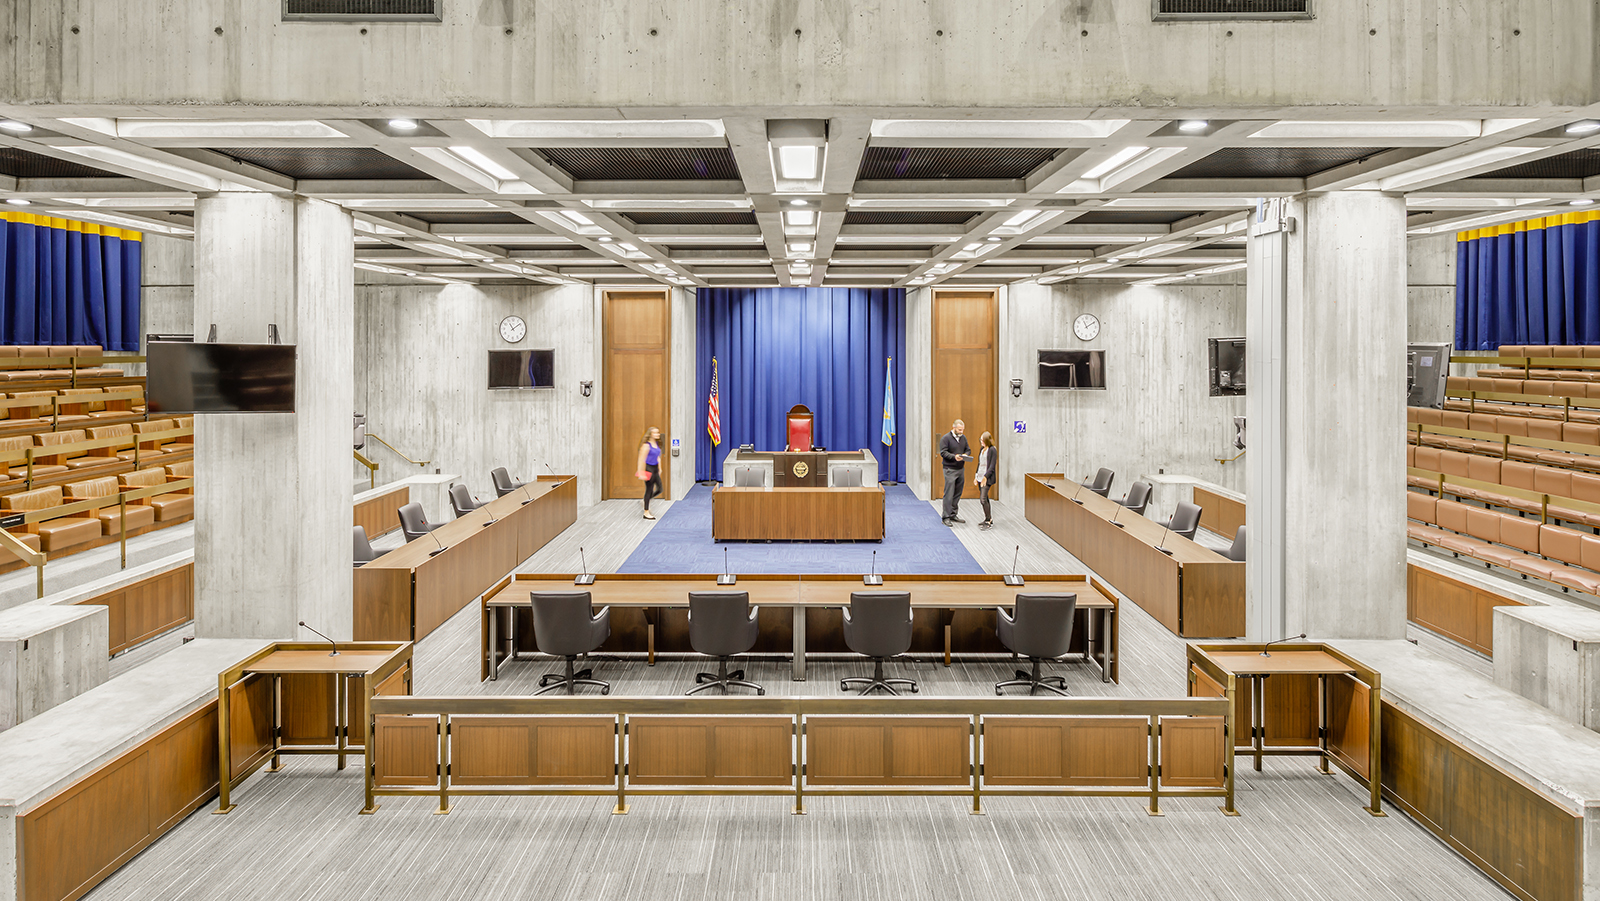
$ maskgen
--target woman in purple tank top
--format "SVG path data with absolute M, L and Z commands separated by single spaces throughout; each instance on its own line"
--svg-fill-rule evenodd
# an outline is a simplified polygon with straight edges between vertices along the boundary
M 662 494 L 662 484 L 659 471 L 661 432 L 658 427 L 650 427 L 643 436 L 639 450 L 636 475 L 645 483 L 643 518 L 650 520 L 657 519 L 649 510 L 651 498 Z

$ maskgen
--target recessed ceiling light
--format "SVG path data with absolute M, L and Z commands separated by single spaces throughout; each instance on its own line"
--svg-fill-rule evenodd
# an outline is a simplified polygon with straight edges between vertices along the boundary
M 600 243 L 611 243 L 614 239 L 609 236 L 603 236 L 598 239 Z
M 805 206 L 807 203 L 807 201 L 800 199 L 793 199 L 789 201 L 790 205 L 795 206 Z
M 418 126 L 417 121 L 409 118 L 393 118 L 388 121 L 388 125 L 392 128 L 399 130 L 415 130 Z
M 1579 199 L 1575 199 L 1569 202 L 1569 205 L 1574 206 L 1586 206 L 1591 205 L 1595 202 L 1592 199 L 1580 198 Z
M 1572 123 L 1565 128 L 1567 134 L 1575 135 L 1580 134 L 1585 134 L 1600 130 L 1600 121 L 1589 120 Z
M 820 159 L 820 148 L 812 145 L 779 145 L 777 149 L 780 173 L 782 178 L 794 180 L 811 180 L 817 177 Z
M 1084 179 L 1093 179 L 1101 177 L 1145 152 L 1149 148 L 1137 145 L 1123 148 L 1082 174 Z
M 1180 131 L 1189 132 L 1197 132 L 1204 131 L 1209 125 L 1208 121 L 1204 120 L 1193 119 L 1181 121 L 1178 127 Z
M 0 128 L 9 131 L 17 133 L 25 133 L 33 131 L 32 126 L 15 120 L 0 120 Z
M 7 201 L 8 204 L 22 206 L 31 205 L 31 201 L 23 198 L 12 198 Z
M 496 178 L 502 180 L 511 180 L 516 178 L 516 174 L 474 147 L 463 145 L 449 147 L 451 153 Z
M 991 243 L 999 243 L 1002 239 L 997 236 L 989 236 L 986 240 Z
M 1112 257 L 1108 258 L 1107 262 L 1113 263 L 1117 263 L 1121 261 L 1121 257 Z

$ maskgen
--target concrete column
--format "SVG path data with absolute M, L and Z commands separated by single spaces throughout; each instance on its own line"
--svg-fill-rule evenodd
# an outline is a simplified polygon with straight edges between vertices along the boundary
M 349 477 L 351 418 L 354 403 L 353 236 L 351 216 L 334 204 L 257 193 L 221 193 L 196 200 L 194 333 L 202 341 L 215 323 L 219 343 L 267 343 L 269 324 L 276 324 L 282 343 L 297 345 L 295 413 L 196 416 L 195 619 L 200 638 L 311 638 L 295 624 L 301 620 L 338 639 L 352 634 L 352 583 L 349 553 L 353 485 Z
M 1248 364 L 1246 484 L 1248 522 L 1247 628 L 1250 639 L 1267 640 L 1304 631 L 1314 638 L 1403 638 L 1405 625 L 1404 442 L 1404 354 L 1407 324 L 1405 206 L 1402 198 L 1374 192 L 1341 192 L 1285 202 L 1282 221 L 1253 222 L 1248 252 L 1247 313 Z

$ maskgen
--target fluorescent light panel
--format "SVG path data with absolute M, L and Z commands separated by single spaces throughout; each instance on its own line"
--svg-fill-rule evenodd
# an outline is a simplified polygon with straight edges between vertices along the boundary
M 726 133 L 722 121 L 715 119 L 619 120 L 506 120 L 466 119 L 467 123 L 490 137 L 504 138 L 583 139 L 668 139 L 723 138 Z
M 1382 190 L 1397 190 L 1413 184 L 1445 178 L 1480 167 L 1489 166 L 1525 155 L 1541 149 L 1537 147 L 1509 145 L 1489 148 L 1454 159 L 1444 161 L 1385 178 L 1375 184 Z M 1359 188 L 1370 189 L 1375 183 L 1369 182 Z
M 462 160 L 499 180 L 517 180 L 517 174 L 488 156 L 476 148 L 466 145 L 459 145 L 449 147 L 450 152 Z
M 1426 138 L 1459 139 L 1479 137 L 1483 134 L 1483 124 L 1478 120 L 1364 120 L 1304 121 L 1286 120 L 1267 125 L 1253 134 L 1253 138 L 1294 139 L 1371 139 Z
M 994 120 L 972 119 L 887 119 L 872 121 L 871 136 L 875 139 L 937 140 L 1049 140 L 1102 139 L 1108 137 L 1127 124 L 1128 119 L 1078 120 Z

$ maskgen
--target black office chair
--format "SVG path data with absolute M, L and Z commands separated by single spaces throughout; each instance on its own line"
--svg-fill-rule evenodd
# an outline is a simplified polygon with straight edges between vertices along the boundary
M 1041 687 L 1067 696 L 1064 677 L 1040 675 L 1042 660 L 1056 659 L 1069 652 L 1075 619 L 1076 597 L 1074 593 L 1052 594 L 1018 594 L 1015 599 L 1015 615 L 1008 614 L 1003 608 L 997 608 L 997 637 L 1006 648 L 1031 660 L 1031 672 L 1016 670 L 1014 679 L 997 682 L 995 688 L 996 695 L 1003 695 L 1005 687 L 1028 686 L 1030 696 Z
M 464 484 L 457 483 L 450 486 L 448 493 L 452 507 L 457 518 L 475 510 L 483 505 L 474 500 L 470 492 Z
M 1117 503 L 1134 512 L 1144 516 L 1152 489 L 1150 484 L 1142 480 L 1134 482 L 1125 497 Z
M 1108 497 L 1114 477 L 1114 471 L 1103 467 L 1097 471 L 1093 481 L 1081 483 L 1091 491 L 1103 497 Z
M 412 502 L 398 508 L 397 512 L 406 541 L 410 541 L 423 536 L 439 527 L 443 523 L 428 523 L 421 504 Z
M 1172 532 L 1193 541 L 1197 530 L 1203 508 L 1188 502 L 1179 502 L 1173 515 L 1166 525 Z
M 497 467 L 491 471 L 491 479 L 498 497 L 502 497 L 524 486 L 526 483 L 513 481 L 505 467 Z
M 363 526 L 353 526 L 353 562 L 355 567 L 359 567 L 378 558 L 381 554 L 373 549 L 369 541 Z
M 1223 554 L 1230 560 L 1240 562 L 1246 561 L 1246 525 L 1240 525 L 1237 529 L 1231 547 Z
M 735 474 L 734 487 L 745 487 L 762 488 L 766 487 L 765 470 L 747 466 L 740 466 L 735 468 Z
M 547 673 L 540 678 L 538 694 L 565 688 L 568 694 L 574 694 L 575 685 L 593 685 L 601 688 L 601 694 L 609 694 L 609 683 L 592 678 L 592 670 L 587 668 L 574 673 L 575 659 L 598 649 L 610 635 L 609 606 L 593 613 L 590 591 L 577 592 L 531 592 L 536 647 L 540 652 L 565 658 L 565 673 Z
M 852 683 L 865 683 L 861 693 L 865 695 L 878 688 L 898 696 L 894 684 L 908 685 L 914 694 L 919 690 L 916 680 L 899 678 L 889 679 L 884 677 L 884 660 L 909 650 L 912 637 L 912 619 L 909 592 L 851 592 L 851 606 L 844 610 L 843 633 L 847 645 L 851 651 L 874 659 L 874 672 L 872 678 L 856 677 L 841 679 L 841 691 L 847 691 Z
M 702 672 L 696 675 L 697 686 L 685 692 L 690 695 L 718 686 L 726 693 L 732 685 L 755 689 L 758 695 L 765 695 L 764 687 L 744 679 L 743 669 L 728 673 L 729 661 L 733 656 L 747 652 L 754 646 L 759 634 L 757 619 L 759 607 L 750 607 L 748 592 L 742 591 L 689 592 L 689 635 L 691 647 L 698 653 L 718 658 L 718 670 L 715 674 Z

